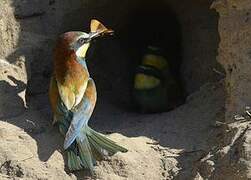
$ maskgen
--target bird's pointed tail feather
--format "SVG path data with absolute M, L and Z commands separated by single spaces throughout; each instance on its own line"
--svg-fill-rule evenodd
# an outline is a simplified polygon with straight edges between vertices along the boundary
M 68 164 L 69 168 L 73 170 L 77 170 L 79 167 L 79 165 L 81 165 L 85 168 L 90 170 L 93 175 L 93 172 L 94 166 L 97 160 L 101 160 L 105 157 L 103 156 L 111 155 L 115 154 L 115 153 L 120 151 L 123 152 L 127 152 L 127 149 L 123 148 L 123 147 L 118 145 L 113 141 L 107 138 L 103 135 L 102 134 L 97 132 L 86 125 L 82 131 L 81 131 L 76 140 L 78 151 L 77 155 L 72 151 L 73 153 L 69 152 L 68 155 Z M 81 161 L 80 163 L 78 162 Z
M 127 152 L 127 149 L 123 148 L 123 147 L 118 145 L 113 141 L 107 138 L 103 135 L 100 133 L 99 133 L 87 126 L 87 137 L 90 142 L 94 145 L 96 145 L 95 147 L 101 151 L 103 154 L 104 150 L 108 151 L 108 153 L 113 154 L 119 151 L 123 152 Z
M 82 164 L 81 166 L 82 161 L 81 160 L 72 150 L 68 150 L 67 153 L 68 159 L 68 163 L 67 163 L 70 170 L 73 171 L 82 169 Z

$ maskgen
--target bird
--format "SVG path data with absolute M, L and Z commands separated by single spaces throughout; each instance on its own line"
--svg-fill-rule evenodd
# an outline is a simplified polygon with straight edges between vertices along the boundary
M 145 113 L 155 113 L 167 111 L 171 110 L 183 103 L 183 94 L 181 86 L 177 80 L 172 73 L 170 65 L 167 58 L 163 54 L 161 48 L 154 46 L 149 45 L 147 48 L 146 52 L 143 56 L 140 65 L 138 65 L 135 71 L 134 81 L 133 88 L 133 99 L 136 105 L 140 112 Z
M 60 35 L 55 45 L 53 62 L 54 68 L 51 78 L 49 89 L 49 96 L 53 117 L 53 125 L 57 125 L 61 134 L 65 137 L 63 147 L 68 157 L 67 164 L 70 171 L 74 171 L 82 169 L 89 169 L 92 175 L 93 175 L 96 162 L 102 160 L 105 156 L 112 155 L 118 152 L 127 152 L 127 149 L 117 144 L 100 133 L 89 127 L 88 122 L 91 116 L 95 106 L 97 97 L 95 82 L 90 76 L 87 66 L 86 54 L 92 40 L 105 35 L 113 34 L 113 30 L 106 28 L 102 23 L 95 19 L 92 19 L 90 25 L 90 32 L 72 31 L 64 33 Z

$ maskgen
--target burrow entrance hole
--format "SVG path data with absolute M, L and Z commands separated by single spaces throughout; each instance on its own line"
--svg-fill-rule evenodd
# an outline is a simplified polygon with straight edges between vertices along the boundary
M 156 45 L 164 49 L 165 54 L 173 64 L 173 70 L 175 74 L 181 81 L 186 97 L 199 89 L 204 83 L 217 81 L 222 77 L 214 71 L 221 69 L 216 60 L 219 41 L 218 28 L 218 16 L 216 12 L 210 9 L 211 1 L 201 0 L 183 1 L 167 0 L 145 1 L 141 0 L 133 1 L 119 1 L 109 0 L 103 2 L 91 1 L 87 3 L 81 8 L 69 13 L 64 16 L 62 24 L 58 33 L 74 30 L 89 31 L 89 23 L 92 18 L 96 18 L 115 31 L 115 36 L 94 42 L 88 52 L 88 66 L 92 77 L 95 80 L 98 92 L 98 99 L 96 109 L 94 115 L 107 122 L 111 120 L 110 114 L 121 114 L 134 113 L 132 104 L 131 91 L 135 67 L 141 59 L 144 48 L 151 44 Z M 120 120 L 122 116 L 117 116 Z

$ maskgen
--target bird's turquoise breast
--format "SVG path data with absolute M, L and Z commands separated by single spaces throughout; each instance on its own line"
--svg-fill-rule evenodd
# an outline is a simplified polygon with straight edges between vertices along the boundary
M 149 89 L 134 89 L 133 94 L 135 102 L 140 110 L 140 111 L 144 113 L 149 112 L 159 112 L 164 111 L 168 109 L 168 101 L 165 87 L 161 85 L 157 86 L 157 87 Z

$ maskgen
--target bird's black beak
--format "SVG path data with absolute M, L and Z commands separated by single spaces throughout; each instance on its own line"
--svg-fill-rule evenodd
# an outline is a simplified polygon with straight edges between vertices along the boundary
M 98 38 L 96 37 L 100 37 L 106 35 L 113 35 L 113 33 L 114 31 L 109 29 L 108 31 L 108 29 L 103 31 L 90 32 L 89 35 L 89 41 L 93 41 L 91 40 Z
M 99 32 L 90 32 L 89 35 L 89 41 L 90 41 L 96 38 L 101 36 L 101 33 Z

